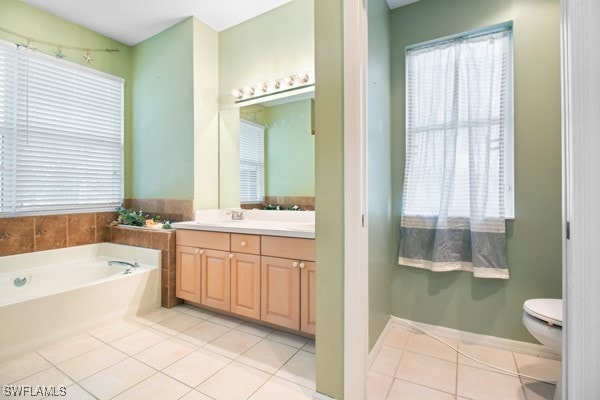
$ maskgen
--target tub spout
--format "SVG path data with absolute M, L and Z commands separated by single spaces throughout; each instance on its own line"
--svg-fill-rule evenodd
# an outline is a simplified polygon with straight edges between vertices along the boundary
M 110 260 L 112 261 L 108 261 L 108 265 L 122 265 L 126 267 L 123 273 L 124 274 L 129 274 L 133 268 L 135 268 L 139 267 L 139 263 L 136 261 L 133 263 L 128 262 L 124 261 L 114 260 Z

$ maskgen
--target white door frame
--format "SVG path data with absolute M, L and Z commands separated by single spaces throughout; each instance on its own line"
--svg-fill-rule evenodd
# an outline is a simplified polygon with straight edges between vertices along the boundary
M 368 242 L 366 157 L 367 153 L 366 128 L 367 113 L 366 109 L 367 95 L 366 91 L 367 61 L 367 7 L 366 0 L 344 0 L 343 5 L 344 47 L 344 199 L 345 224 L 344 231 L 344 391 L 344 399 L 349 400 L 364 400 L 366 396 L 366 386 L 368 351 L 368 303 Z
M 598 362 L 600 355 L 600 293 L 600 251 L 598 230 L 600 225 L 600 151 L 600 49 L 597 40 L 600 36 L 600 2 L 596 0 L 561 0 L 561 33 L 563 149 L 563 218 L 564 224 L 563 255 L 563 307 L 565 324 L 563 328 L 563 342 L 562 399 L 596 399 L 600 391 L 600 366 Z M 566 220 L 570 223 L 570 240 L 566 236 Z

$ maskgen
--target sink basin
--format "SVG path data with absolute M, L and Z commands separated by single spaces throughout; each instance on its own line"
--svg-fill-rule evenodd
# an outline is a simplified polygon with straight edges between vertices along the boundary
M 315 224 L 313 223 L 293 223 L 295 224 L 291 224 L 287 225 L 287 229 L 295 231 L 303 231 L 310 232 L 315 231 Z

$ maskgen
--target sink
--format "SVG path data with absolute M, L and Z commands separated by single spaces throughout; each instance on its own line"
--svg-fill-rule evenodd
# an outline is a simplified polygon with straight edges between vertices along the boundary
M 313 223 L 296 223 L 287 225 L 287 230 L 297 231 L 302 231 L 311 232 L 315 231 L 315 224 Z

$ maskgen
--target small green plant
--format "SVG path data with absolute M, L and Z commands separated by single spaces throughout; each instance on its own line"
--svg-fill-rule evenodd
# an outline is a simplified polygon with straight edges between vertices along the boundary
M 116 209 L 119 214 L 118 222 L 124 225 L 139 226 L 144 226 L 146 220 L 148 216 L 144 214 L 142 210 L 136 211 L 120 207 Z
M 149 215 L 145 214 L 142 210 L 136 211 L 131 209 L 127 209 L 120 207 L 116 209 L 119 214 L 118 220 L 117 222 L 124 225 L 134 226 L 138 226 L 159 229 L 159 225 L 161 229 L 172 229 L 170 221 L 161 221 L 159 216 L 155 216 L 150 219 Z

